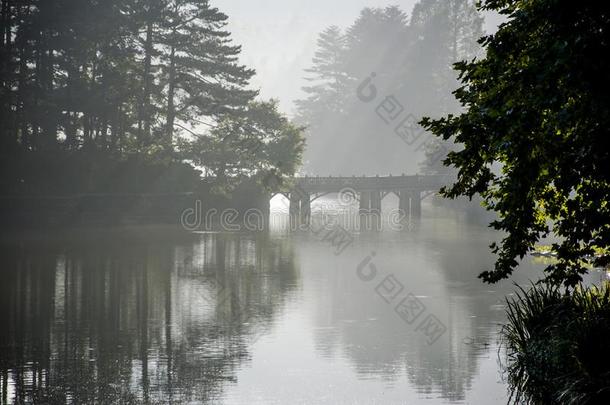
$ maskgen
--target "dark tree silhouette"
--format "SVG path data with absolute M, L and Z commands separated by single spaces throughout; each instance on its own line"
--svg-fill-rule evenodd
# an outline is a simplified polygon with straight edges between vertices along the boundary
M 610 6 L 603 2 L 588 2 L 581 4 L 549 0 L 527 1 L 490 0 L 483 3 L 482 9 L 498 11 L 509 19 L 496 33 L 481 40 L 487 51 L 485 59 L 455 64 L 463 85 L 454 93 L 466 112 L 436 120 L 425 119 L 422 123 L 437 135 L 463 145 L 463 150 L 451 153 L 446 162 L 459 170 L 458 181 L 444 192 L 449 197 L 482 195 L 489 209 L 498 213 L 500 217 L 492 226 L 507 233 L 501 244 L 491 246 L 498 257 L 494 270 L 483 273 L 481 277 L 488 282 L 496 282 L 511 275 L 519 260 L 534 248 L 535 243 L 552 232 L 561 239 L 553 245 L 559 261 L 546 269 L 551 282 L 573 286 L 580 282 L 588 264 L 603 266 L 610 263 L 607 249 L 610 244 L 610 172 L 605 168 L 610 158 L 607 143 L 610 116 L 608 64 L 604 57 L 609 51 Z
M 2 0 L 0 4 L 1 21 L 0 52 L 0 192 L 5 194 L 122 191 L 144 191 L 194 188 L 198 171 L 184 163 L 196 146 L 202 146 L 198 139 L 225 120 L 254 119 L 248 109 L 259 92 L 249 88 L 249 81 L 255 72 L 239 63 L 240 47 L 232 43 L 231 35 L 226 29 L 228 17 L 204 0 L 110 0 L 102 2 L 91 0 L 18 1 Z M 159 184 L 158 172 L 180 173 L 172 184 Z M 284 156 L 284 164 L 299 162 L 299 156 Z M 108 179 L 118 175 L 123 179 L 114 184 Z M 204 170 L 207 161 L 198 161 Z M 302 142 L 298 136 L 293 147 Z

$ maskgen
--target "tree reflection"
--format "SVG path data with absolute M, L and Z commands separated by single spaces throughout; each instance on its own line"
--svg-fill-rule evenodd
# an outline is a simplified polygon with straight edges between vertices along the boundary
M 225 384 L 235 380 L 235 371 L 249 356 L 249 348 L 269 327 L 283 306 L 286 297 L 298 282 L 291 246 L 264 236 L 208 234 L 188 235 L 150 228 L 144 231 L 69 232 L 58 237 L 13 237 L 1 244 L 3 264 L 0 270 L 0 384 L 3 402 L 147 402 L 168 402 L 209 401 L 219 397 Z
M 436 219 L 406 233 L 383 233 L 368 237 L 361 235 L 354 250 L 359 253 L 357 258 L 346 256 L 329 263 L 320 262 L 302 270 L 305 274 L 313 271 L 323 287 L 316 294 L 316 347 L 322 356 L 332 358 L 339 355 L 350 361 L 361 379 L 375 379 L 393 381 L 406 377 L 417 391 L 425 395 L 433 394 L 452 402 L 465 400 L 479 369 L 480 359 L 485 356 L 497 356 L 497 326 L 504 321 L 503 297 L 513 291 L 512 283 L 491 287 L 482 283 L 476 276 L 488 265 L 493 265 L 493 258 L 487 248 L 490 240 L 496 236 L 483 228 Z M 448 331 L 431 346 L 417 329 L 419 319 L 410 326 L 396 314 L 395 308 L 401 297 L 388 304 L 375 290 L 384 277 L 393 274 L 404 288 L 402 295 L 412 293 L 421 298 L 427 312 L 437 316 L 445 325 Z M 355 264 L 372 252 L 376 252 L 374 263 L 379 275 L 369 283 L 357 278 Z M 320 246 L 310 242 L 303 248 L 305 257 L 315 257 Z M 527 277 L 536 277 L 533 269 L 525 268 L 522 273 Z

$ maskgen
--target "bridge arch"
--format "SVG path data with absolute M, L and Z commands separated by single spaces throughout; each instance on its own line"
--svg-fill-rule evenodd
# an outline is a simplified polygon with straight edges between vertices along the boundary
M 288 199 L 290 203 L 289 211 L 291 216 L 299 217 L 303 221 L 309 221 L 311 213 L 311 203 L 322 196 L 348 189 L 353 190 L 357 195 L 360 212 L 364 214 L 377 214 L 381 212 L 381 200 L 393 192 L 399 199 L 399 210 L 413 219 L 421 219 L 421 201 L 428 196 L 451 182 L 451 178 L 447 176 L 433 175 L 401 175 L 403 176 L 347 177 L 298 177 L 293 179 L 291 188 L 287 193 L 283 193 Z

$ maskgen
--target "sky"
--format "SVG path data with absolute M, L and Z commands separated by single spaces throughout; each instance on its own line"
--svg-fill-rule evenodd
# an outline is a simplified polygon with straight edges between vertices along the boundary
M 315 49 L 318 34 L 330 25 L 335 25 L 345 28 L 352 24 L 364 7 L 383 7 L 391 5 L 399 5 L 409 15 L 417 0 L 390 1 L 386 0 L 212 0 L 211 4 L 229 16 L 229 29 L 233 35 L 234 42 L 242 46 L 241 62 L 249 67 L 256 69 L 257 75 L 252 81 L 252 86 L 260 90 L 262 99 L 274 98 L 279 100 L 281 110 L 290 115 L 294 112 L 293 101 L 303 96 L 301 89 L 306 83 L 304 70 L 310 66 Z M 491 31 L 500 21 L 497 16 L 486 16 L 486 31 Z

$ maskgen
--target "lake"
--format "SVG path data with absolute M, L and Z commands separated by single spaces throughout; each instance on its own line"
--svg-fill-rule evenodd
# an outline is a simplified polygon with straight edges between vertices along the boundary
M 498 337 L 499 326 L 504 320 L 504 297 L 514 290 L 513 280 L 522 283 L 539 277 L 543 265 L 525 259 L 514 279 L 494 286 L 484 285 L 476 276 L 494 263 L 488 245 L 499 236 L 484 226 L 470 224 L 453 211 L 425 205 L 422 222 L 405 228 L 371 232 L 346 229 L 351 239 L 341 246 L 313 230 L 290 232 L 277 223 L 266 232 L 190 232 L 168 227 L 143 227 L 9 233 L 2 238 L 0 278 L 0 374 L 1 402 L 79 403 L 336 404 L 476 404 L 507 403 L 507 389 L 502 377 Z

